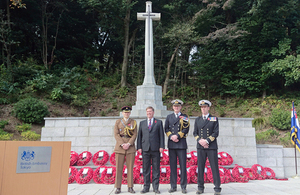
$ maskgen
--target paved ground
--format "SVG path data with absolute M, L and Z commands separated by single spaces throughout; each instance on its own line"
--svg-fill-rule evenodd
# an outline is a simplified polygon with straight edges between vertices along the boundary
M 289 178 L 287 181 L 273 180 L 251 180 L 247 183 L 229 183 L 221 185 L 222 189 L 222 195 L 233 195 L 237 194 L 241 195 L 245 194 L 250 195 L 300 195 L 300 179 Z M 91 183 L 87 184 L 78 184 L 74 183 L 68 185 L 68 195 L 107 195 L 114 194 L 114 185 L 108 185 Z M 214 195 L 213 184 L 209 183 L 205 184 L 205 188 L 204 195 Z M 197 189 L 197 184 L 188 184 L 187 188 L 188 194 L 195 194 Z M 160 188 L 161 194 L 169 194 L 168 191 L 171 185 L 167 184 L 160 184 Z M 135 184 L 134 187 L 136 194 L 140 194 L 143 186 L 139 184 Z M 132 195 L 127 192 L 127 186 L 122 184 L 121 195 Z M 178 195 L 182 195 L 181 190 L 179 185 L 176 192 L 171 194 Z M 155 194 L 150 187 L 150 192 L 145 195 L 153 195 Z

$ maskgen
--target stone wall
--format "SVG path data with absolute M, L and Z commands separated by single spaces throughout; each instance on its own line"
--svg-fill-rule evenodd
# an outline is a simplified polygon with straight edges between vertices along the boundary
M 70 117 L 66 118 L 45 118 L 45 127 L 42 128 L 42 141 L 72 141 L 72 150 L 80 153 L 83 151 L 87 151 L 94 153 L 100 150 L 104 150 L 111 154 L 115 145 L 115 140 L 113 136 L 113 132 L 115 121 L 120 117 Z M 220 130 L 220 134 L 218 138 L 219 151 L 224 151 L 230 154 L 234 160 L 234 164 L 238 164 L 247 167 L 257 163 L 256 145 L 255 138 L 255 130 L 252 126 L 252 119 L 219 118 Z M 193 135 L 195 117 L 190 117 L 190 131 L 187 138 L 188 146 L 188 152 L 196 150 L 196 142 Z M 138 125 L 143 118 L 135 118 Z M 166 118 L 160 118 L 164 122 Z

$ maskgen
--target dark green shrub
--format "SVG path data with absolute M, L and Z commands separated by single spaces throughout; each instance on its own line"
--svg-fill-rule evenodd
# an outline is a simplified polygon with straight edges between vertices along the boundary
M 272 112 L 270 118 L 271 125 L 281 130 L 286 130 L 290 129 L 291 125 L 291 119 L 290 112 L 288 111 L 282 110 L 284 109 L 275 108 Z
M 47 107 L 43 102 L 38 100 L 38 99 L 29 97 L 31 98 L 22 99 L 14 105 L 14 113 L 16 117 L 26 123 L 42 123 L 45 116 L 49 115 L 49 112 Z
M 4 128 L 5 126 L 6 124 L 7 126 L 8 122 L 7 120 L 1 120 L 0 123 L 0 129 Z

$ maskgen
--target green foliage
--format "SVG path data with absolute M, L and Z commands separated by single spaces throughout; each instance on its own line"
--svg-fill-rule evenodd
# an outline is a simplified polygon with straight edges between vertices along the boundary
M 34 92 L 44 92 L 50 89 L 54 86 L 55 86 L 56 81 L 56 77 L 52 74 L 46 74 L 38 73 L 33 79 L 26 82 L 26 83 L 33 93 Z
M 217 103 L 221 105 L 226 105 L 226 100 L 220 99 L 216 101 L 218 102 Z
M 225 110 L 225 108 L 220 106 L 221 105 L 216 105 L 216 107 L 215 108 L 220 117 L 224 117 L 226 115 Z
M 89 117 L 90 115 L 90 111 L 87 109 L 83 111 L 85 112 L 83 113 L 85 117 Z
M 3 129 L 5 126 L 6 124 L 7 126 L 8 122 L 7 120 L 1 120 L 0 123 L 0 129 Z
M 250 109 L 252 111 L 253 115 L 258 116 L 260 116 L 262 113 L 262 109 L 257 107 L 254 107 Z
M 256 140 L 259 142 L 264 141 L 262 142 L 267 141 L 275 137 L 279 136 L 279 134 L 276 130 L 272 129 L 268 129 L 268 130 L 263 132 L 257 133 L 256 134 Z
M 123 87 L 119 88 L 117 92 L 117 96 L 120 98 L 125 98 L 127 95 L 129 91 L 130 90 L 126 87 Z
M 11 140 L 13 136 L 13 134 L 8 133 L 3 130 L 4 127 L 6 127 L 4 126 L 8 124 L 8 121 L 4 120 L 1 120 L 0 123 L 0 140 Z
M 290 132 L 286 132 L 288 133 L 285 133 L 284 137 L 281 137 L 280 140 L 281 144 L 287 147 L 292 147 L 291 139 L 290 136 Z
M 79 107 L 83 107 L 89 104 L 89 100 L 90 102 L 88 95 L 86 94 L 77 94 L 79 95 L 74 95 L 73 98 L 74 98 L 71 104 L 72 105 Z
M 13 134 L 8 133 L 4 131 L 1 129 L 0 130 L 0 140 L 4 140 L 3 141 L 7 140 L 11 140 L 13 136 Z
M 291 120 L 290 116 L 290 112 L 279 108 L 274 108 L 272 112 L 270 117 L 270 121 L 271 125 L 281 130 L 285 130 L 290 129 L 291 122 L 289 121 Z
M 54 88 L 51 93 L 51 99 L 54 100 L 58 100 L 62 99 L 62 97 L 63 91 L 59 88 Z
M 16 130 L 21 133 L 21 132 L 25 132 L 26 131 L 31 130 L 32 126 L 33 125 L 25 123 L 21 125 L 17 125 L 16 128 Z
M 25 131 L 27 132 L 22 132 L 21 135 L 23 141 L 36 141 L 40 139 L 41 137 L 41 135 L 36 133 L 37 132 L 31 131 Z
M 262 129 L 265 125 L 266 125 L 267 121 L 265 117 L 258 117 L 260 118 L 256 118 L 252 120 L 252 126 L 254 126 L 256 130 Z
M 49 115 L 49 112 L 47 106 L 41 101 L 35 98 L 27 98 L 21 100 L 14 105 L 14 113 L 16 117 L 26 123 L 42 123 L 44 119 L 43 120 L 44 117 Z
M 118 104 L 117 99 L 113 99 L 112 104 L 112 109 L 118 109 Z

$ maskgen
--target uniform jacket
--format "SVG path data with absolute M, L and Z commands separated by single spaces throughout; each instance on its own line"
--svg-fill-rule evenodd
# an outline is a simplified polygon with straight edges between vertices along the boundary
M 139 127 L 137 142 L 137 149 L 142 149 L 142 151 L 150 151 L 148 150 L 155 151 L 159 151 L 159 148 L 164 148 L 165 144 L 163 127 L 162 122 L 163 121 L 153 118 L 153 123 L 150 130 L 148 128 L 148 119 L 146 120 L 141 121 Z
M 135 146 L 135 142 L 137 135 L 137 125 L 135 120 L 130 118 L 129 118 L 127 122 L 124 121 L 124 119 L 118 119 L 115 124 L 114 131 L 114 136 L 116 140 L 116 144 L 115 147 L 114 152 L 117 153 L 125 154 L 125 150 L 120 146 L 125 143 L 129 143 L 131 144 L 128 150 L 127 149 L 127 153 L 132 153 L 136 152 Z M 135 128 L 129 133 L 132 133 L 132 137 L 128 137 L 128 136 L 124 130 L 125 128 L 125 126 L 127 126 L 131 128 L 131 125 L 133 128 L 135 124 Z
M 181 114 L 177 119 L 174 113 L 168 115 L 165 121 L 165 132 L 168 138 L 168 148 L 173 149 L 187 149 L 187 146 L 186 137 L 189 131 L 189 123 L 188 116 L 184 114 L 181 113 Z M 173 135 L 177 135 L 179 140 L 178 142 L 174 142 L 169 138 Z M 183 122 L 183 125 L 180 123 Z
M 217 138 L 219 134 L 219 125 L 218 118 L 213 116 L 209 114 L 208 118 L 205 120 L 201 117 L 197 117 L 195 121 L 194 130 L 193 135 L 197 141 L 197 148 L 204 149 L 203 146 L 200 145 L 199 142 L 200 139 L 206 139 L 209 143 L 209 148 L 206 149 L 218 149 L 217 140 Z

